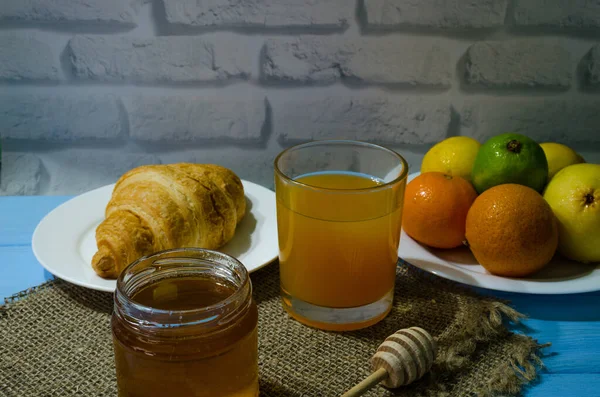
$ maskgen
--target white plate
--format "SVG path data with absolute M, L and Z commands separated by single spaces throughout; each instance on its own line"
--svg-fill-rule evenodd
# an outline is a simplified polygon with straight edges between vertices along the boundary
M 104 210 L 111 196 L 114 184 L 110 184 L 75 197 L 57 207 L 44 217 L 37 226 L 32 236 L 32 247 L 34 254 L 43 267 L 55 276 L 77 285 L 102 291 L 113 292 L 116 287 L 116 281 L 98 277 L 91 266 L 91 259 L 97 249 L 95 238 L 95 230 L 104 218 Z M 248 205 L 248 210 L 244 218 L 240 223 L 232 240 L 218 250 L 239 259 L 250 273 L 268 264 L 278 257 L 278 248 L 275 192 L 249 181 L 242 180 Z
M 429 248 L 415 241 L 402 230 L 399 251 L 400 258 L 413 265 L 438 276 L 472 286 L 501 291 L 537 294 L 559 294 L 582 293 L 600 290 L 600 264 L 587 265 L 565 259 L 557 255 L 545 268 L 535 274 L 525 278 L 511 278 L 492 275 L 479 264 L 468 248 L 464 247 L 450 250 L 444 250 Z M 414 173 L 409 176 L 409 181 L 420 173 Z

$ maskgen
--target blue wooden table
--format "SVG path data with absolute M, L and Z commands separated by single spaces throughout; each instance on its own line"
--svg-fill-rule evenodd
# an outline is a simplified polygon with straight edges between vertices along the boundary
M 524 397 L 600 396 L 600 292 L 571 295 L 533 295 L 506 293 L 479 289 L 478 292 L 509 300 L 516 309 L 529 317 L 517 331 L 530 335 L 542 343 L 551 342 L 552 346 L 544 350 L 545 354 L 543 358 L 546 368 L 540 372 L 540 380 L 525 390 Z M 31 236 L 38 222 L 50 211 L 71 197 L 45 196 L 35 197 L 0 197 L 0 297 L 5 297 L 41 283 L 54 277 L 44 270 L 33 255 L 31 247 Z

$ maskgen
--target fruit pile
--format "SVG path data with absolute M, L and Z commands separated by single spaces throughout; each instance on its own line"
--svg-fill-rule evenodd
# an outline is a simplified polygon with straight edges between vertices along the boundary
M 405 232 L 419 243 L 438 249 L 452 249 L 466 244 L 480 264 L 492 274 L 509 277 L 522 277 L 530 275 L 544 268 L 557 253 L 571 260 L 586 263 L 600 262 L 600 164 L 589 164 L 578 154 L 566 145 L 549 142 L 540 144 L 523 134 L 505 133 L 491 138 L 482 144 L 470 137 L 451 137 L 433 146 L 424 156 L 420 174 L 407 184 L 402 225 Z

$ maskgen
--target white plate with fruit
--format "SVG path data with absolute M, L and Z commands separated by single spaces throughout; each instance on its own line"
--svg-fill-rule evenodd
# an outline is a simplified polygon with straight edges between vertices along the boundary
M 548 145 L 539 145 L 523 136 L 503 134 L 488 140 L 481 148 L 464 138 L 446 140 L 435 146 L 425 156 L 421 172 L 409 175 L 399 255 L 406 262 L 438 276 L 472 286 L 508 292 L 539 294 L 566 294 L 600 291 L 600 164 L 578 164 L 584 161 L 575 155 L 572 161 L 565 162 L 565 155 L 553 156 L 547 151 Z M 502 150 L 516 138 L 520 153 Z M 539 184 L 540 166 L 548 175 L 549 183 Z M 450 179 L 432 174 L 436 171 L 453 175 Z M 540 159 L 541 152 L 547 160 L 547 167 Z M 524 161 L 520 154 L 531 157 Z M 459 226 L 462 221 L 464 227 L 462 233 Z M 418 183 L 410 183 L 418 176 Z M 563 162 L 557 165 L 557 159 Z

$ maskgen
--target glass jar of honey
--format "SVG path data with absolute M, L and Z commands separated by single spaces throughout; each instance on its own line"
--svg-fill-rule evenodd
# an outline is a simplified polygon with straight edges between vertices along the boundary
M 128 266 L 119 276 L 114 300 L 115 304 L 111 322 L 114 348 L 119 397 L 181 396 L 242 397 L 258 396 L 258 367 L 257 308 L 252 296 L 252 285 L 246 268 L 234 258 L 219 252 L 201 249 L 185 248 L 164 251 L 142 258 Z

